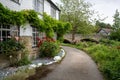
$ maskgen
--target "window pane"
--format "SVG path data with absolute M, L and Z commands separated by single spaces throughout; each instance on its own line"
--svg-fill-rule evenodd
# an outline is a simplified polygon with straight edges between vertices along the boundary
M 0 38 L 2 35 L 1 34 L 1 30 L 0 33 Z
M 2 36 L 7 36 L 6 33 L 6 31 L 2 31 Z
M 32 28 L 33 32 L 32 30 L 32 35 L 33 43 L 32 41 L 34 47 L 35 46 L 36 46 L 38 41 L 37 38 L 38 36 L 39 38 L 39 31 L 38 33 L 37 28 L 34 27 Z
M 35 5 L 34 3 L 35 7 L 35 10 L 42 13 L 43 11 L 44 1 L 42 0 L 35 0 Z
M 7 33 L 6 36 L 10 36 L 10 31 L 5 32 Z
M 51 8 L 51 16 L 54 18 L 56 18 L 56 11 L 52 6 Z

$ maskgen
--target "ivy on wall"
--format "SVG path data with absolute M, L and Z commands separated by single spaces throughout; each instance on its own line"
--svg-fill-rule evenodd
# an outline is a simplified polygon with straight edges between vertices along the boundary
M 15 11 L 10 10 L 7 8 L 5 8 L 0 2 L 0 24 L 3 25 L 14 25 L 21 26 L 27 23 L 28 23 L 32 26 L 37 28 L 40 32 L 45 32 L 47 37 L 52 38 L 54 35 L 54 33 L 57 33 L 58 37 L 61 38 L 62 38 L 64 34 L 71 30 L 71 25 L 68 23 L 59 21 L 51 17 L 45 13 L 41 14 L 43 15 L 43 18 L 41 19 L 37 16 L 41 13 L 38 13 L 33 10 L 29 10 Z
M 5 8 L 1 3 L 0 6 L 0 24 L 4 24 L 8 25 L 6 24 L 15 25 L 21 25 L 25 23 L 25 19 L 22 13 L 20 12 L 12 11 L 7 8 Z

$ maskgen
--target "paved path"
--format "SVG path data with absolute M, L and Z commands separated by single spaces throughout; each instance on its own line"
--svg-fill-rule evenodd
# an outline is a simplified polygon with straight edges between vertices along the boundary
M 66 57 L 64 59 L 60 64 L 61 65 L 56 66 L 54 70 L 45 77 L 39 80 L 103 80 L 102 76 L 98 70 L 96 65 L 90 57 L 85 53 L 84 52 L 74 48 L 67 47 L 63 47 L 64 49 L 67 53 Z

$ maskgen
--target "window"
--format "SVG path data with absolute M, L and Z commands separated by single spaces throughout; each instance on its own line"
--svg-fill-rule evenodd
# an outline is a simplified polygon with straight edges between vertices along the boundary
M 36 47 L 38 42 L 37 37 L 39 37 L 39 33 L 37 29 L 34 27 L 32 27 L 32 40 L 33 38 L 32 44 L 34 48 L 35 45 Z
M 43 13 L 44 5 L 44 1 L 42 0 L 35 0 L 35 10 L 38 12 Z
M 10 0 L 13 1 L 19 4 L 19 0 Z
M 55 8 L 51 6 L 51 17 L 56 18 L 56 12 Z
M 0 41 L 6 41 L 10 39 L 12 37 L 18 36 L 19 31 L 18 28 L 19 27 L 14 27 L 16 26 L 12 27 L 9 25 L 0 25 Z
M 38 42 L 37 38 L 43 39 L 44 36 L 45 38 L 45 33 L 41 32 L 40 32 L 36 29 L 38 28 L 32 27 L 32 46 L 35 47 L 37 46 Z

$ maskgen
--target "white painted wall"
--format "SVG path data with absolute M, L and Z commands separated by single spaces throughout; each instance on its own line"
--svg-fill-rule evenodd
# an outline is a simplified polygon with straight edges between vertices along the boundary
M 26 9 L 30 10 L 28 9 L 34 9 L 34 0 L 22 0 L 21 3 L 20 8 L 21 10 Z
M 32 36 L 32 26 L 31 28 L 30 24 L 27 24 L 26 23 L 25 28 L 20 27 L 20 36 Z
M 56 19 L 59 20 L 60 15 L 59 17 L 59 12 L 60 11 L 56 10 Z
M 0 0 L 0 3 L 4 4 L 3 5 L 11 10 L 18 11 L 20 10 L 20 5 L 14 2 L 15 1 L 7 0 Z
M 51 6 L 49 2 L 45 0 L 44 1 L 44 12 L 45 12 L 49 15 L 51 15 Z

